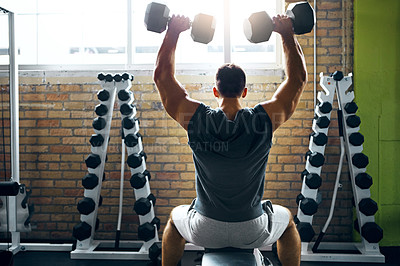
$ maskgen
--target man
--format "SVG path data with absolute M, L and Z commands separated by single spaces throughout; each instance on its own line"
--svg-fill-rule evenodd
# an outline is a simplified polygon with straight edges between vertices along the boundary
M 190 27 L 188 18 L 181 16 L 172 16 L 163 42 L 158 54 L 154 75 L 154 80 L 167 113 L 188 131 L 189 144 L 192 149 L 196 173 L 196 187 L 197 197 L 190 206 L 184 205 L 174 208 L 164 231 L 162 242 L 162 262 L 164 266 L 177 265 L 183 254 L 186 241 L 210 248 L 234 247 L 239 248 L 256 248 L 277 242 L 278 255 L 282 265 L 300 265 L 300 239 L 290 211 L 286 208 L 278 205 L 273 205 L 268 201 L 261 201 L 263 195 L 265 172 L 273 132 L 293 114 L 307 81 L 307 75 L 304 56 L 293 32 L 291 20 L 286 16 L 273 17 L 275 31 L 281 35 L 284 49 L 287 78 L 277 90 L 271 100 L 262 102 L 253 108 L 241 108 L 240 99 L 245 97 L 247 93 L 245 72 L 234 64 L 223 65 L 216 73 L 216 86 L 212 90 L 220 108 L 213 109 L 189 97 L 186 91 L 175 77 L 175 51 L 179 35 Z

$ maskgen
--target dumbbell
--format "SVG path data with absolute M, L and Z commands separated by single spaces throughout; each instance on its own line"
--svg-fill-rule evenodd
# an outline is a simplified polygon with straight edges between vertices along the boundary
M 146 242 L 152 239 L 156 236 L 156 227 L 159 231 L 160 225 L 160 220 L 156 217 L 154 217 L 151 222 L 152 223 L 147 222 L 143 224 L 138 227 L 138 238 Z
M 128 156 L 127 162 L 128 166 L 132 168 L 136 168 L 140 166 L 141 166 L 143 160 L 143 156 L 145 161 L 146 160 L 147 156 L 143 151 L 139 153 L 134 153 Z
M 370 198 L 365 198 L 361 200 L 358 205 L 359 207 L 360 212 L 367 216 L 371 216 L 375 214 L 378 210 L 378 206 L 376 202 Z
M 89 224 L 85 222 L 81 222 L 73 227 L 73 237 L 81 241 L 90 237 L 92 228 Z
M 315 231 L 313 229 L 312 225 L 309 223 L 304 222 L 300 222 L 296 214 L 293 219 L 294 219 L 296 226 L 300 236 L 302 242 L 310 242 L 314 236 L 315 235 Z
M 383 229 L 378 225 L 374 222 L 367 222 L 362 226 L 361 235 L 370 243 L 378 243 L 383 237 Z M 358 220 L 357 218 L 354 222 L 354 228 L 356 231 L 360 233 L 359 224 L 358 225 Z
M 135 124 L 138 119 L 136 118 L 128 117 L 126 117 L 122 119 L 122 124 L 123 128 L 128 129 L 132 129 L 135 125 Z
M 361 122 L 360 117 L 356 115 L 351 115 L 347 117 L 346 122 L 347 126 L 352 127 L 350 128 L 355 128 L 359 126 Z
M 92 124 L 93 128 L 100 131 L 100 130 L 104 129 L 106 125 L 106 121 L 105 119 L 101 117 L 98 117 L 94 119 Z
M 265 11 L 261 11 L 252 14 L 249 18 L 244 21 L 243 25 L 244 33 L 246 37 L 250 42 L 254 43 L 258 43 L 268 41 L 272 32 L 274 29 L 274 25 L 273 21 L 270 17 Z M 313 28 L 315 23 L 315 19 L 314 10 L 308 2 L 300 2 L 296 3 L 290 4 L 285 14 L 292 20 L 294 33 L 299 35 L 311 32 Z
M 148 4 L 145 15 L 144 22 L 147 29 L 149 31 L 160 33 L 166 30 L 167 25 L 170 19 L 169 15 L 170 9 L 166 5 L 158 3 L 153 2 Z M 200 13 L 195 16 L 193 22 L 190 22 L 191 26 L 191 36 L 194 41 L 202 43 L 207 44 L 213 39 L 214 31 L 215 33 L 216 22 L 215 18 L 212 16 Z
M 364 168 L 369 164 L 369 160 L 367 156 L 362 153 L 357 153 L 353 155 L 352 160 L 353 165 L 360 169 L 363 168 Z
M 319 117 L 317 115 L 316 118 L 315 116 L 316 124 L 319 128 L 324 129 L 322 128 L 327 128 L 329 126 L 330 122 L 329 118 L 327 116 L 323 116 Z
M 161 242 L 155 242 L 150 246 L 149 251 L 149 259 L 156 265 L 158 265 L 157 263 L 159 262 L 161 266 L 161 255 L 162 247 Z
M 98 167 L 101 163 L 101 159 L 99 155 L 95 154 L 90 154 L 85 160 L 85 162 L 88 168 L 92 168 L 94 169 Z
M 147 178 L 150 182 L 151 177 L 150 172 L 147 170 L 146 170 L 142 173 L 137 173 L 132 175 L 130 181 L 131 186 L 136 189 L 140 189 L 143 188 L 147 181 L 146 178 L 147 175 Z
M 112 82 L 114 78 L 112 74 L 99 73 L 97 77 L 100 81 L 106 80 L 104 81 L 108 82 Z
M 126 146 L 131 147 L 133 147 L 137 145 L 139 141 L 140 135 L 138 135 L 138 133 L 136 134 L 130 134 L 126 135 L 124 141 L 126 145 Z
M 316 167 L 320 167 L 324 164 L 325 158 L 324 160 L 324 155 L 318 152 L 314 152 L 308 151 L 307 152 L 305 156 L 305 159 L 309 161 L 312 166 Z
M 134 80 L 134 79 L 133 75 L 132 75 L 128 73 L 123 73 L 122 75 L 117 73 L 118 74 L 115 74 L 113 78 L 114 78 L 114 81 L 119 82 L 123 80 L 132 80 L 130 81 Z
M 332 111 L 332 104 L 329 102 L 323 102 L 319 104 L 319 106 L 318 104 L 319 110 L 321 113 L 326 114 Z
M 88 214 L 92 213 L 95 209 L 96 205 L 93 199 L 88 197 L 84 197 L 83 199 L 78 202 L 77 207 L 78 210 L 80 214 L 88 215 Z
M 367 189 L 371 187 L 373 183 L 372 177 L 366 173 L 360 173 L 355 177 L 355 181 L 356 185 L 362 189 Z
M 305 169 L 302 173 L 302 179 L 306 178 L 305 179 L 305 184 L 311 189 L 316 189 L 320 187 L 322 183 L 322 179 L 321 178 L 318 174 L 314 173 L 310 173 L 306 170 Z
M 152 205 L 154 206 L 156 202 L 156 199 L 154 195 L 153 194 L 149 194 L 147 198 L 140 198 L 135 202 L 134 207 L 134 211 L 139 215 L 145 215 L 150 212 Z
M 102 146 L 102 145 L 104 141 L 104 137 L 100 134 L 92 134 L 92 135 L 89 141 L 93 147 L 98 147 Z
M 101 90 L 97 93 L 98 100 L 99 99 L 101 101 L 107 101 L 109 99 L 110 95 L 110 94 L 107 90 L 103 89 Z
M 98 116 L 102 116 L 106 115 L 108 111 L 108 107 L 107 106 L 103 104 L 100 104 L 95 107 L 95 112 Z
M 318 209 L 318 202 L 313 199 L 304 197 L 304 195 L 300 193 L 296 198 L 296 202 L 298 206 L 300 203 L 300 208 L 302 212 L 306 215 L 312 215 L 316 213 Z
M 316 145 L 320 146 L 324 146 L 327 142 L 328 139 L 325 133 L 321 132 L 312 132 L 310 135 L 310 137 L 313 137 L 313 141 Z
M 95 188 L 98 184 L 99 183 L 99 179 L 96 174 L 90 173 L 86 175 L 82 178 L 82 186 L 86 189 L 91 189 Z
M 349 114 L 353 114 L 356 113 L 357 109 L 358 111 L 358 107 L 357 104 L 353 101 L 352 102 L 346 103 L 345 108 L 344 106 L 345 111 Z
M 126 101 L 130 99 L 133 94 L 130 90 L 120 90 L 117 95 L 119 100 L 124 101 Z
M 350 134 L 349 138 L 349 142 L 354 146 L 358 146 L 362 145 L 364 141 L 364 137 L 361 133 L 357 132 Z
M 133 111 L 135 107 L 135 105 L 125 103 L 121 105 L 120 110 L 121 114 L 124 115 L 128 115 L 132 114 Z

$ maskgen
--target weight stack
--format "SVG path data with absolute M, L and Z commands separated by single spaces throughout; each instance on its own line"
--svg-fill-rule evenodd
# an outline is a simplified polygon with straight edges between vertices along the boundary
M 312 227 L 313 215 L 317 212 L 319 204 L 321 200 L 319 196 L 318 189 L 322 184 L 321 171 L 322 167 L 325 161 L 324 156 L 328 133 L 335 90 L 335 84 L 333 78 L 326 78 L 321 76 L 320 84 L 323 90 L 319 92 L 317 97 L 319 102 L 314 111 L 315 112 L 312 128 L 313 131 L 310 135 L 309 151 L 306 154 L 306 163 L 305 170 L 302 172 L 301 177 L 303 181 L 301 191 L 296 200 L 298 207 L 298 211 L 295 220 L 302 242 L 310 242 L 314 236 L 315 233 Z

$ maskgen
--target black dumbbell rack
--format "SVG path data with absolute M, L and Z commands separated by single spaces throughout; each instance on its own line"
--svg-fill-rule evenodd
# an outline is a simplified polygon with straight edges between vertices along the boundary
M 142 137 L 139 133 L 139 121 L 136 117 L 136 107 L 133 103 L 134 96 L 130 89 L 132 84 L 133 76 L 127 73 L 113 75 L 100 73 L 98 77 L 102 88 L 97 94 L 100 104 L 95 107 L 95 112 L 98 116 L 93 121 L 94 134 L 90 137 L 91 149 L 91 154 L 86 158 L 85 162 L 88 168 L 88 174 L 81 180 L 84 187 L 84 198 L 80 200 L 77 207 L 80 214 L 80 223 L 73 228 L 73 235 L 77 240 L 75 249 L 71 253 L 71 259 L 102 259 L 135 260 L 149 260 L 149 249 L 154 243 L 159 241 L 158 234 L 160 223 L 154 212 L 155 197 L 151 194 L 149 185 L 150 173 L 146 169 L 146 155 L 143 150 Z M 125 159 L 125 147 L 128 154 L 127 162 L 132 175 L 131 182 L 134 191 L 136 202 L 145 202 L 145 199 L 151 199 L 140 210 L 135 206 L 135 210 L 139 216 L 140 225 L 138 231 L 138 235 L 141 241 L 119 241 L 119 231 L 121 216 L 121 205 L 118 221 L 117 241 L 100 241 L 94 240 L 94 235 L 99 225 L 97 214 L 102 202 L 101 189 L 104 178 L 104 167 L 107 160 L 106 156 L 110 133 L 113 109 L 116 95 L 117 95 L 122 119 L 122 158 Z M 124 162 L 121 164 L 121 181 L 120 204 L 122 204 L 122 198 Z
M 352 83 L 352 74 L 344 77 L 342 73 L 338 71 L 329 76 L 325 76 L 321 73 L 320 87 L 324 90 L 318 93 L 319 104 L 315 108 L 315 115 L 312 126 L 313 132 L 310 136 L 309 150 L 306 154 L 306 166 L 301 175 L 303 180 L 301 192 L 297 198 L 298 210 L 295 220 L 302 242 L 301 261 L 348 262 L 385 263 L 385 257 L 380 253 L 378 242 L 383 238 L 383 231 L 375 222 L 374 215 L 377 210 L 377 204 L 371 199 L 370 188 L 373 179 L 365 172 L 368 164 L 368 157 L 362 153 L 364 138 L 359 132 L 360 118 L 355 114 L 358 108 L 354 100 L 354 92 L 349 90 Z M 337 93 L 339 131 L 341 146 L 341 153 L 336 180 L 334 188 L 329 216 L 326 223 L 315 242 L 311 242 L 315 235 L 312 225 L 314 215 L 318 209 L 318 189 L 321 185 L 321 170 L 324 163 L 324 156 L 332 108 L 335 92 Z M 361 242 L 348 242 L 344 243 L 326 242 L 321 242 L 333 215 L 337 192 L 341 186 L 340 179 L 343 160 L 346 155 L 347 158 L 357 218 L 354 225 L 357 232 L 361 227 Z

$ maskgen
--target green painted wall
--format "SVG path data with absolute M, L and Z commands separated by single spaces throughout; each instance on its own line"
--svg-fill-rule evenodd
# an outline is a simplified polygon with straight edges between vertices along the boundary
M 379 210 L 375 217 L 377 223 L 384 229 L 384 237 L 380 244 L 382 246 L 400 246 L 400 1 L 396 0 L 354 0 L 354 86 L 356 101 L 359 107 L 358 114 L 362 120 L 360 132 L 365 136 L 364 153 L 371 159 L 366 171 L 373 177 L 374 184 L 371 188 L 372 198 L 378 202 Z

